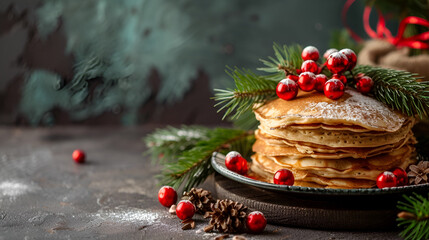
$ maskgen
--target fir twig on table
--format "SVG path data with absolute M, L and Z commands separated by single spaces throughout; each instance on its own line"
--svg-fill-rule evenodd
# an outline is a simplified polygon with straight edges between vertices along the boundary
M 183 189 L 186 191 L 204 181 L 213 171 L 209 161 L 214 151 L 225 152 L 233 150 L 239 151 L 244 156 L 250 154 L 252 145 L 254 141 L 253 132 L 232 129 L 218 128 L 208 131 L 208 139 L 199 141 L 193 147 L 177 156 L 177 161 L 168 163 L 165 165 L 161 175 L 161 184 L 172 186 L 177 189 L 183 185 Z
M 160 162 L 160 163 L 171 162 L 177 159 L 177 156 L 184 151 L 188 150 L 194 146 L 195 146 L 198 141 L 208 140 L 208 133 L 210 129 L 205 127 L 199 126 L 182 126 L 179 128 L 169 126 L 162 129 L 157 129 L 152 133 L 147 135 L 144 139 L 144 141 L 148 149 L 145 154 L 151 155 L 151 158 Z
M 218 111 L 226 110 L 223 119 L 228 115 L 232 114 L 231 118 L 234 119 L 239 117 L 243 113 L 251 109 L 255 103 L 262 103 L 276 97 L 275 89 L 277 85 L 278 81 L 273 81 L 263 76 L 258 76 L 249 70 L 236 68 L 234 69 L 229 68 L 227 72 L 235 82 L 235 89 L 215 89 L 215 94 L 214 99 L 216 102 L 215 106 L 221 106 Z
M 422 196 L 414 193 L 414 196 L 404 196 L 405 200 L 398 203 L 398 209 L 404 211 L 398 214 L 399 227 L 403 227 L 405 229 L 399 235 L 406 240 L 422 240 L 429 239 L 429 199 Z
M 410 116 L 417 115 L 420 117 L 427 116 L 429 108 L 429 81 L 421 81 L 421 78 L 416 74 L 400 70 L 389 69 L 371 66 L 357 65 L 353 71 L 356 73 L 363 73 L 373 79 L 374 85 L 372 92 L 376 99 L 386 104 L 392 108 L 400 111 Z

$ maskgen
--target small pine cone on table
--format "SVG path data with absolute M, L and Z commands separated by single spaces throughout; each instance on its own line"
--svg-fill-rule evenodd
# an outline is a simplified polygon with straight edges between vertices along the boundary
M 428 183 L 429 171 L 429 161 L 421 161 L 417 163 L 419 164 L 414 165 L 410 165 L 408 168 L 407 177 L 408 175 L 410 185 L 416 185 L 421 184 Z
M 211 192 L 208 191 L 201 188 L 193 188 L 188 191 L 189 192 L 184 192 L 182 198 L 182 200 L 188 200 L 192 202 L 196 208 L 196 212 L 202 214 L 206 213 L 206 212 L 211 210 L 210 206 L 214 201 L 214 200 L 211 195 Z
M 204 228 L 204 232 L 209 232 L 213 230 L 223 233 L 231 233 L 240 232 L 244 227 L 247 214 L 247 207 L 240 203 L 229 200 L 217 200 L 216 202 L 211 204 L 211 211 L 206 212 L 203 218 L 211 218 L 209 225 Z

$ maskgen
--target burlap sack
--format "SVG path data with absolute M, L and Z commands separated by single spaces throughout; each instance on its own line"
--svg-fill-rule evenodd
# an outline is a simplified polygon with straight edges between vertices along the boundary
M 383 40 L 370 40 L 365 43 L 363 49 L 359 52 L 358 59 L 358 64 L 367 65 L 379 66 L 383 67 L 396 69 L 401 70 L 405 70 L 413 73 L 417 73 L 426 80 L 429 80 L 429 54 L 423 54 L 415 56 L 408 56 L 410 49 L 405 47 L 399 49 L 394 46 L 388 42 Z

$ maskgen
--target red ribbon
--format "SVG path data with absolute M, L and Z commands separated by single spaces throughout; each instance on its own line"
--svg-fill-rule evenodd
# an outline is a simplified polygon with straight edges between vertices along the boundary
M 364 10 L 363 19 L 364 28 L 367 34 L 372 38 L 384 39 L 396 46 L 400 47 L 404 46 L 416 49 L 429 49 L 429 43 L 425 42 L 429 40 L 429 31 L 409 37 L 405 38 L 403 36 L 405 30 L 408 24 L 412 24 L 421 25 L 429 28 L 429 21 L 419 17 L 411 16 L 405 18 L 400 22 L 398 32 L 396 36 L 397 37 L 393 37 L 389 29 L 385 25 L 385 18 L 379 10 L 378 12 L 378 20 L 376 32 L 372 29 L 369 23 L 370 14 L 372 9 L 370 6 L 366 6 Z M 351 29 L 348 25 L 346 20 L 347 12 L 350 7 L 354 2 L 356 0 L 347 0 L 343 8 L 342 13 L 342 20 L 344 25 L 351 36 L 356 42 L 361 42 L 362 38 L 354 32 Z

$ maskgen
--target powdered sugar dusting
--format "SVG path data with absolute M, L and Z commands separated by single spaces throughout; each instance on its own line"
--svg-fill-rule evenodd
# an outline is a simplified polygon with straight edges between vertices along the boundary
M 19 196 L 34 191 L 34 187 L 30 185 L 14 180 L 8 180 L 0 183 L 0 197 L 9 197 L 10 199 L 14 199 Z
M 396 113 L 381 102 L 352 90 L 345 90 L 351 96 L 342 101 L 324 102 L 317 102 L 309 103 L 303 112 L 312 112 L 312 116 L 305 116 L 303 117 L 320 118 L 338 120 L 344 120 L 348 122 L 356 122 L 375 128 L 383 128 L 390 131 L 396 131 L 405 121 L 407 117 Z
M 160 221 L 160 215 L 156 212 L 135 208 L 118 208 L 114 210 L 102 210 L 94 215 L 101 220 L 106 221 L 112 221 L 122 223 L 129 223 L 142 224 L 151 225 Z

